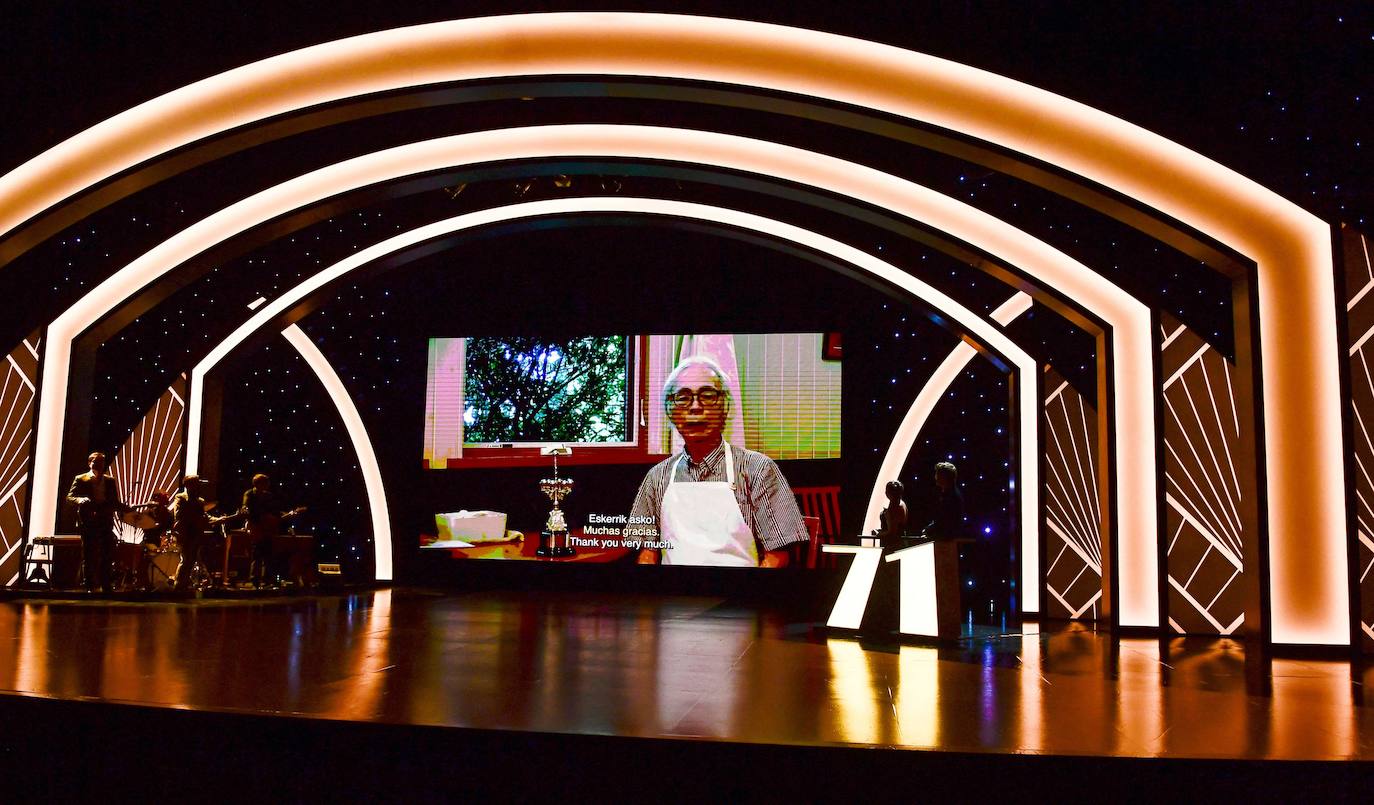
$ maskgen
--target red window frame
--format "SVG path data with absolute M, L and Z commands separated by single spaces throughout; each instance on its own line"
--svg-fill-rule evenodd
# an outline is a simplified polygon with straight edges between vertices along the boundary
M 633 412 L 636 437 L 633 445 L 576 445 L 570 455 L 558 458 L 560 465 L 572 466 L 614 464 L 645 464 L 656 463 L 664 458 L 664 454 L 651 454 L 648 450 L 647 406 L 653 403 L 648 394 L 648 337 L 644 335 L 635 336 L 637 403 Z M 512 445 L 469 447 L 464 445 L 462 458 L 448 458 L 443 469 L 468 469 L 549 466 L 552 458 L 540 454 L 540 446 Z M 432 466 L 427 469 L 440 469 Z

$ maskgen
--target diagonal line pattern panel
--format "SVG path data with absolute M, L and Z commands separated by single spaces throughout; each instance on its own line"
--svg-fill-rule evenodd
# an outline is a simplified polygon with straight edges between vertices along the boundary
M 1172 536 L 1167 553 L 1169 623 L 1177 633 L 1227 635 L 1244 623 L 1244 603 L 1237 580 L 1244 572 L 1245 543 L 1251 539 L 1240 515 L 1241 489 L 1234 463 L 1238 445 L 1233 388 L 1234 365 L 1193 331 L 1167 314 L 1161 315 L 1163 328 L 1169 334 L 1161 349 L 1163 384 L 1166 497 L 1166 528 Z
M 1370 258 L 1374 247 L 1365 236 L 1343 225 L 1341 231 L 1346 281 L 1346 321 L 1349 349 L 1350 403 L 1352 409 L 1354 466 L 1353 481 L 1356 503 L 1356 521 L 1359 537 L 1353 546 L 1358 583 L 1360 631 L 1357 637 L 1361 651 L 1367 654 L 1374 653 L 1374 574 L 1364 570 L 1374 563 L 1374 543 L 1366 535 L 1374 533 L 1374 341 L 1374 291 L 1374 266 Z
M 184 400 L 186 395 L 187 377 L 183 372 L 146 413 L 117 451 L 111 463 L 111 470 L 117 479 L 121 500 L 131 505 L 146 503 L 154 491 L 163 490 L 170 495 L 179 481 L 184 444 Z M 141 530 L 130 526 L 122 526 L 122 539 L 136 541 L 142 538 Z
M 39 333 L 35 332 L 11 350 L 0 370 L 4 372 L 4 379 L 0 383 L 0 583 L 8 585 L 18 581 L 24 523 L 23 514 L 26 510 L 34 415 L 34 390 L 38 367 L 37 352 Z
M 1096 422 L 1096 410 L 1076 389 L 1051 369 L 1046 372 L 1043 413 L 1045 420 L 1045 521 L 1046 557 L 1053 557 L 1046 573 L 1046 611 L 1051 617 L 1096 620 L 1102 591 L 1100 514 L 1102 507 L 1095 475 L 1097 443 L 1097 430 L 1086 423 Z

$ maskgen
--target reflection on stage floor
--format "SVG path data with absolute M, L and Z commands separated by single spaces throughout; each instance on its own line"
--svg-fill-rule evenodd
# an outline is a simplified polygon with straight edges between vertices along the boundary
M 1011 633 L 982 628 L 951 645 L 878 645 L 827 636 L 816 625 L 714 598 L 499 592 L 459 593 L 399 589 L 297 599 L 147 603 L 12 601 L 0 603 L 0 689 L 27 695 L 340 720 L 598 735 L 699 738 L 750 743 L 876 746 L 973 752 L 1226 758 L 1374 759 L 1374 705 L 1362 696 L 1371 673 L 1345 661 L 1273 659 L 1257 678 L 1240 644 L 1224 639 L 1113 639 L 1083 626 L 1027 627 Z

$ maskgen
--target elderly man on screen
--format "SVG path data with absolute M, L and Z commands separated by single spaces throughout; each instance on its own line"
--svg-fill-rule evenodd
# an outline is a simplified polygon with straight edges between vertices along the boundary
M 789 544 L 808 540 L 806 528 L 789 486 L 774 461 L 760 453 L 728 444 L 722 437 L 731 403 L 726 374 L 715 362 L 702 356 L 684 359 L 668 377 L 663 393 L 667 416 L 684 441 L 684 450 L 653 466 L 642 483 L 631 510 L 631 522 L 656 522 L 662 549 L 641 549 L 638 562 L 653 564 L 783 567 L 787 562 Z

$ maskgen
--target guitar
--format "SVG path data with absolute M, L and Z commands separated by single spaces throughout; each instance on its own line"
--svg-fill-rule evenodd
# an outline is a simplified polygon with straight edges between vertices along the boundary
M 241 516 L 241 512 L 236 511 L 222 515 L 207 515 L 206 527 L 213 527 L 228 522 Z
M 187 544 L 188 537 L 203 537 L 208 530 L 242 516 L 236 511 L 228 514 L 216 516 L 202 513 L 199 517 L 191 521 L 174 521 L 170 524 L 167 534 L 162 540 L 162 551 L 175 549 L 177 545 L 183 545 Z M 167 537 L 171 538 L 170 545 Z
M 249 521 L 247 527 L 250 546 L 256 546 L 263 538 L 270 538 L 280 533 L 282 523 L 293 518 L 306 511 L 307 507 L 302 506 L 279 515 L 270 513 L 265 515 L 256 523 Z

